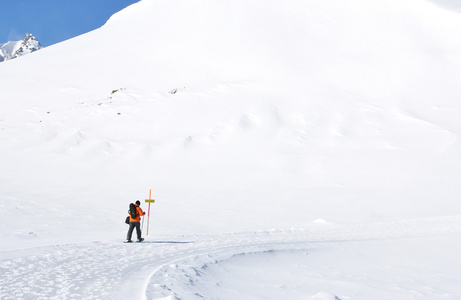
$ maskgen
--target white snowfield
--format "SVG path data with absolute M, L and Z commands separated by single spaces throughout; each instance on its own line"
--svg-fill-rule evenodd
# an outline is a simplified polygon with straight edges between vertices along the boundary
M 461 184 L 461 88 L 461 5 L 449 0 L 267 0 L 143 0 L 114 15 L 101 29 L 0 64 L 0 299 L 307 299 L 312 300 L 381 299 L 461 299 Z M 124 222 L 130 202 L 141 201 L 146 212 L 149 188 L 156 203 L 151 204 L 148 236 L 146 216 L 143 222 L 144 243 L 124 243 L 128 227 Z
M 122 244 L 118 241 L 101 241 L 84 244 L 56 245 L 8 253 L 2 260 L 2 299 L 459 299 L 459 272 L 461 261 L 453 259 L 461 249 L 459 241 L 461 217 L 447 217 L 362 225 L 337 226 L 320 222 L 309 230 L 280 230 L 214 235 L 177 236 L 170 239 L 151 239 L 142 243 Z

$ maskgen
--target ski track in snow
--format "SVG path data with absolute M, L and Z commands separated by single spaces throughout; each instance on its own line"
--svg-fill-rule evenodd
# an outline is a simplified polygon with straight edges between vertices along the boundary
M 194 285 L 194 277 L 200 276 L 200 269 L 209 264 L 228 259 L 233 256 L 282 250 L 298 250 L 307 251 L 318 243 L 337 243 L 355 241 L 367 242 L 442 235 L 461 232 L 461 216 L 452 216 L 363 225 L 352 225 L 318 224 L 307 230 L 277 230 L 231 234 L 192 236 L 183 236 L 162 240 L 149 238 L 146 242 L 129 244 L 118 241 L 96 242 L 86 244 L 60 245 L 4 252 L 0 252 L 0 299 L 162 299 L 179 299 L 169 285 L 177 283 L 181 276 L 186 278 L 193 293 Z M 196 293 L 197 298 L 203 297 Z

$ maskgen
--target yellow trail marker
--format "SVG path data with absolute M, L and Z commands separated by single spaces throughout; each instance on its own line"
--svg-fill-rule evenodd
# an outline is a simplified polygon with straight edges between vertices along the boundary
M 150 205 L 151 203 L 155 203 L 155 200 L 153 199 L 151 199 L 151 190 L 150 188 L 149 195 L 149 199 L 145 199 L 145 202 L 148 203 L 149 203 L 148 210 L 148 217 L 147 226 L 146 237 L 148 234 L 149 225 L 150 213 Z

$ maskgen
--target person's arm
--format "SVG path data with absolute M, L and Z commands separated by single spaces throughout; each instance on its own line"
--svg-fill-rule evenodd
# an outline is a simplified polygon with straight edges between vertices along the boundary
M 138 213 L 140 216 L 144 216 L 145 214 L 145 212 L 141 209 L 142 208 L 138 206 L 137 208 L 139 209 Z

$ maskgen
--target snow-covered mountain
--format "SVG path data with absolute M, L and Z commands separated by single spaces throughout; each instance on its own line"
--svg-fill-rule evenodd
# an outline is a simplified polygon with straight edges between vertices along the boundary
M 0 62 L 16 58 L 33 52 L 39 50 L 43 48 L 38 40 L 31 34 L 26 33 L 24 40 L 20 41 L 10 41 L 6 43 L 0 45 Z
M 0 295 L 6 299 L 36 298 L 231 299 L 442 299 L 459 297 L 461 234 L 461 141 L 461 88 L 461 20 L 459 12 L 435 1 L 415 0 L 264 0 L 143 0 L 112 16 L 102 28 L 0 66 L 0 242 Z M 156 202 L 151 205 L 149 234 L 145 244 L 123 245 L 127 229 L 124 223 L 130 201 L 147 199 L 150 188 Z

